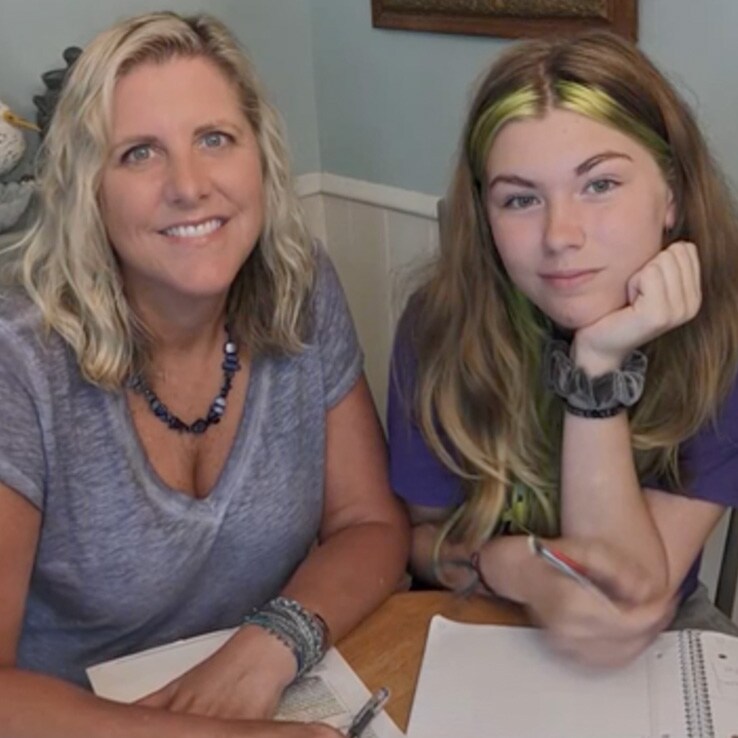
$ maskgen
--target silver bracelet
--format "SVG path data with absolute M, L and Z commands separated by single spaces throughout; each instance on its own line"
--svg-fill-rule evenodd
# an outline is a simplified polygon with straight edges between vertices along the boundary
M 329 643 L 329 630 L 322 617 L 309 611 L 294 599 L 279 596 L 266 603 L 263 607 L 256 609 L 244 618 L 243 625 L 254 625 L 262 628 L 277 638 L 292 651 L 297 663 L 296 679 L 314 667 L 325 656 Z

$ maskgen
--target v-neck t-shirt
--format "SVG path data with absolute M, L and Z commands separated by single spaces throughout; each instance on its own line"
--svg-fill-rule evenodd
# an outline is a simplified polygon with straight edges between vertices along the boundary
M 307 347 L 297 355 L 254 357 L 244 408 L 229 407 L 227 411 L 243 413 L 228 459 L 208 497 L 199 500 L 167 487 L 151 466 L 133 426 L 124 392 L 104 391 L 83 379 L 71 349 L 56 333 L 44 339 L 39 311 L 25 296 L 7 294 L 0 299 L 0 403 L 4 416 L 0 428 L 0 481 L 27 499 L 42 512 L 42 525 L 28 593 L 17 657 L 18 667 L 54 675 L 88 687 L 84 669 L 94 663 L 216 629 L 237 626 L 248 612 L 276 596 L 316 541 L 323 511 L 326 414 L 357 383 L 364 361 L 342 289 L 327 256 L 318 249 L 316 283 L 311 303 L 312 328 Z

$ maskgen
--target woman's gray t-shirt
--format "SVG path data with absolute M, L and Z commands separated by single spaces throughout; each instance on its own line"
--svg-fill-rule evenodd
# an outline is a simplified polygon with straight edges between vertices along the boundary
M 276 596 L 316 540 L 323 508 L 326 413 L 352 388 L 362 372 L 363 359 L 340 284 L 326 256 L 319 251 L 317 280 L 313 300 L 313 331 L 308 347 L 297 356 L 254 359 L 242 419 L 229 456 L 214 489 L 206 499 L 194 499 L 167 487 L 153 470 L 136 435 L 123 393 L 103 391 L 82 379 L 73 354 L 56 333 L 43 340 L 38 309 L 25 297 L 6 297 L 0 300 L 0 404 L 4 416 L 0 425 L 0 480 L 42 510 L 42 524 L 18 650 L 18 666 L 87 685 L 84 669 L 91 664 L 203 632 L 237 625 L 249 610 Z

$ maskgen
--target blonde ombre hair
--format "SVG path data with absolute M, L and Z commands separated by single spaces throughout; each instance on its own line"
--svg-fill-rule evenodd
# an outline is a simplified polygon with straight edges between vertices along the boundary
M 40 154 L 39 183 L 40 209 L 35 223 L 24 238 L 12 248 L 4 279 L 22 286 L 41 311 L 47 327 L 59 333 L 74 351 L 83 376 L 97 385 L 110 389 L 119 387 L 132 372 L 141 369 L 149 354 L 146 327 L 140 324 L 126 300 L 117 261 L 108 239 L 99 204 L 101 173 L 109 151 L 113 91 L 119 78 L 142 63 L 162 63 L 174 57 L 201 57 L 214 63 L 236 89 L 243 111 L 255 133 L 261 153 L 266 221 L 257 245 L 231 285 L 226 308 L 232 332 L 253 354 L 295 352 L 302 348 L 308 327 L 307 306 L 315 275 L 314 252 L 295 196 L 279 116 L 266 100 L 249 60 L 224 24 L 206 15 L 184 17 L 167 11 L 133 17 L 96 36 L 78 59 L 67 78 Z
M 686 104 L 643 54 L 627 42 L 607 32 L 592 32 L 566 40 L 537 40 L 518 45 L 502 55 L 485 76 L 472 103 L 449 193 L 440 254 L 426 282 L 412 297 L 403 327 L 418 363 L 412 410 L 425 438 L 438 457 L 464 481 L 465 501 L 451 515 L 440 533 L 479 546 L 505 521 L 516 531 L 532 530 L 551 535 L 558 531 L 558 489 L 562 410 L 541 385 L 541 345 L 550 328 L 548 321 L 512 284 L 499 258 L 486 215 L 484 166 L 495 135 L 509 121 L 544 116 L 552 108 L 566 108 L 618 129 L 644 145 L 656 159 L 675 197 L 677 217 L 668 241 L 683 239 L 696 242 L 702 267 L 703 302 L 697 318 L 646 345 L 649 368 L 644 396 L 631 413 L 632 445 L 640 478 L 667 476 L 678 486 L 690 481 L 679 477 L 678 446 L 714 417 L 734 380 L 738 361 L 738 228 L 729 194 Z

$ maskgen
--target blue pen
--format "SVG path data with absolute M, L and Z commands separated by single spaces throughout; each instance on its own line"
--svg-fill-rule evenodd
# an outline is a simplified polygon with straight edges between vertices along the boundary
M 382 687 L 373 694 L 362 708 L 357 713 L 348 729 L 347 738 L 360 738 L 366 728 L 375 717 L 380 713 L 390 696 L 390 692 L 388 688 Z

